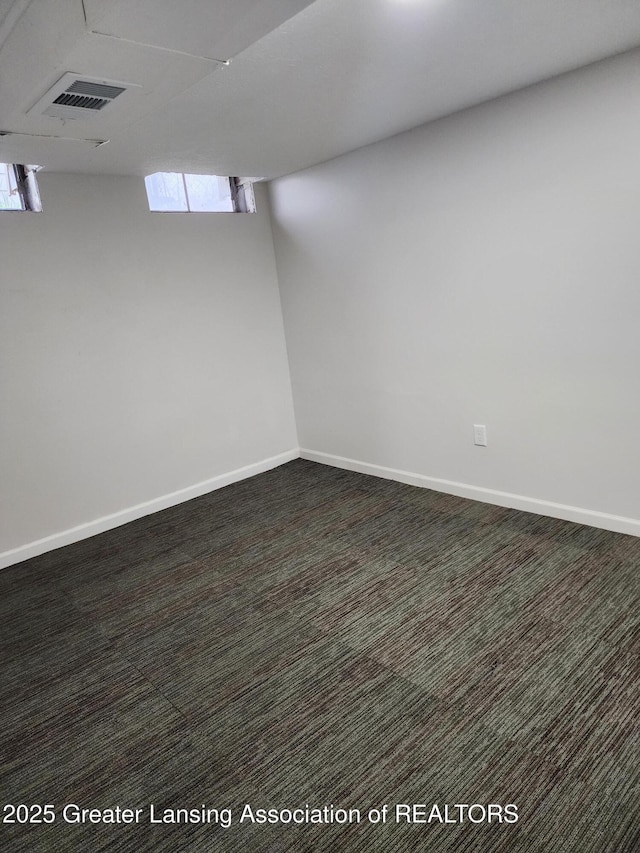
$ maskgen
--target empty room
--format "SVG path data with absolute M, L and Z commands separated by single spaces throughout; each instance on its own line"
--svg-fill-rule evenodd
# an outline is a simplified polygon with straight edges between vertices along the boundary
M 625 0 L 0 0 L 0 850 L 7 853 L 236 853 L 410 853 L 636 853 L 640 848 L 640 239 L 640 3 Z

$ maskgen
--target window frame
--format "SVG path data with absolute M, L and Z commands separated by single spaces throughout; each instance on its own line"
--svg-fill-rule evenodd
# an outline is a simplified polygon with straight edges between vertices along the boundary
M 197 177 L 209 177 L 228 182 L 232 210 L 215 210 L 205 211 L 192 209 L 187 179 L 192 173 L 178 172 L 155 172 L 145 176 L 145 187 L 150 213 L 180 213 L 213 214 L 220 213 L 224 214 L 235 213 L 255 213 L 255 198 L 251 179 L 209 174 L 202 174 Z M 154 175 L 178 175 L 181 180 L 186 209 L 153 209 L 146 180 Z
M 39 190 L 36 177 L 36 173 L 40 170 L 39 166 L 8 163 L 2 163 L 6 168 L 8 175 L 13 178 L 20 201 L 20 207 L 10 208 L 0 208 L 0 212 L 42 212 L 42 207 Z

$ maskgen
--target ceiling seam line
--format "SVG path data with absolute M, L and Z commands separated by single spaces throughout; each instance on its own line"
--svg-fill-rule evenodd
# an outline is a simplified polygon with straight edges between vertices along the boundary
M 88 31 L 90 34 L 138 46 L 150 48 L 161 51 L 188 57 L 208 62 L 226 65 L 230 63 L 230 59 L 219 59 L 200 55 L 148 43 L 138 41 L 90 29 Z

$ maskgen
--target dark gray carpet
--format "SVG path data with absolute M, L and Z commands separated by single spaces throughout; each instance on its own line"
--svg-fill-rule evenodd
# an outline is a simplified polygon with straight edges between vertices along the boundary
M 0 849 L 9 853 L 47 851 L 216 851 L 432 851 L 436 853 L 636 853 L 640 850 L 639 673 L 640 539 L 478 503 L 298 460 L 289 465 L 0 572 L 1 706 L 2 736 L 0 775 L 2 804 L 54 805 L 55 822 L 0 824 Z M 256 809 L 353 808 L 351 823 L 254 824 L 240 820 L 245 803 Z M 140 808 L 139 823 L 66 823 L 64 804 L 96 809 Z M 150 824 L 150 804 L 158 817 L 166 809 L 218 809 L 207 823 Z M 417 805 L 416 824 L 396 821 L 396 804 Z M 386 823 L 369 823 L 368 811 L 387 805 Z M 519 821 L 505 823 L 505 805 L 517 805 Z M 37 808 L 16 810 L 17 817 L 41 818 Z

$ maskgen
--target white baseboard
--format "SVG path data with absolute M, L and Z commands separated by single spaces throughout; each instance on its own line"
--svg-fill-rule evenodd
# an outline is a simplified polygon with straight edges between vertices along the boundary
M 279 466 L 297 458 L 301 458 L 335 467 L 371 475 L 470 499 L 557 518 L 629 535 L 640 536 L 640 520 L 581 508 L 423 475 L 303 448 L 296 448 L 160 497 L 4 552 L 0 554 L 0 569 L 96 535 L 142 517 L 179 504 Z
M 0 569 L 6 568 L 12 565 L 53 550 L 93 536 L 145 516 L 203 495 L 233 483 L 267 471 L 299 457 L 299 452 L 297 448 L 274 456 L 151 500 L 46 537 L 7 551 L 0 553 Z
M 386 467 L 326 453 L 301 448 L 299 454 L 301 458 L 344 469 L 375 476 L 454 495 L 461 497 L 552 517 L 629 535 L 640 536 L 640 520 L 586 509 L 447 480 Z

